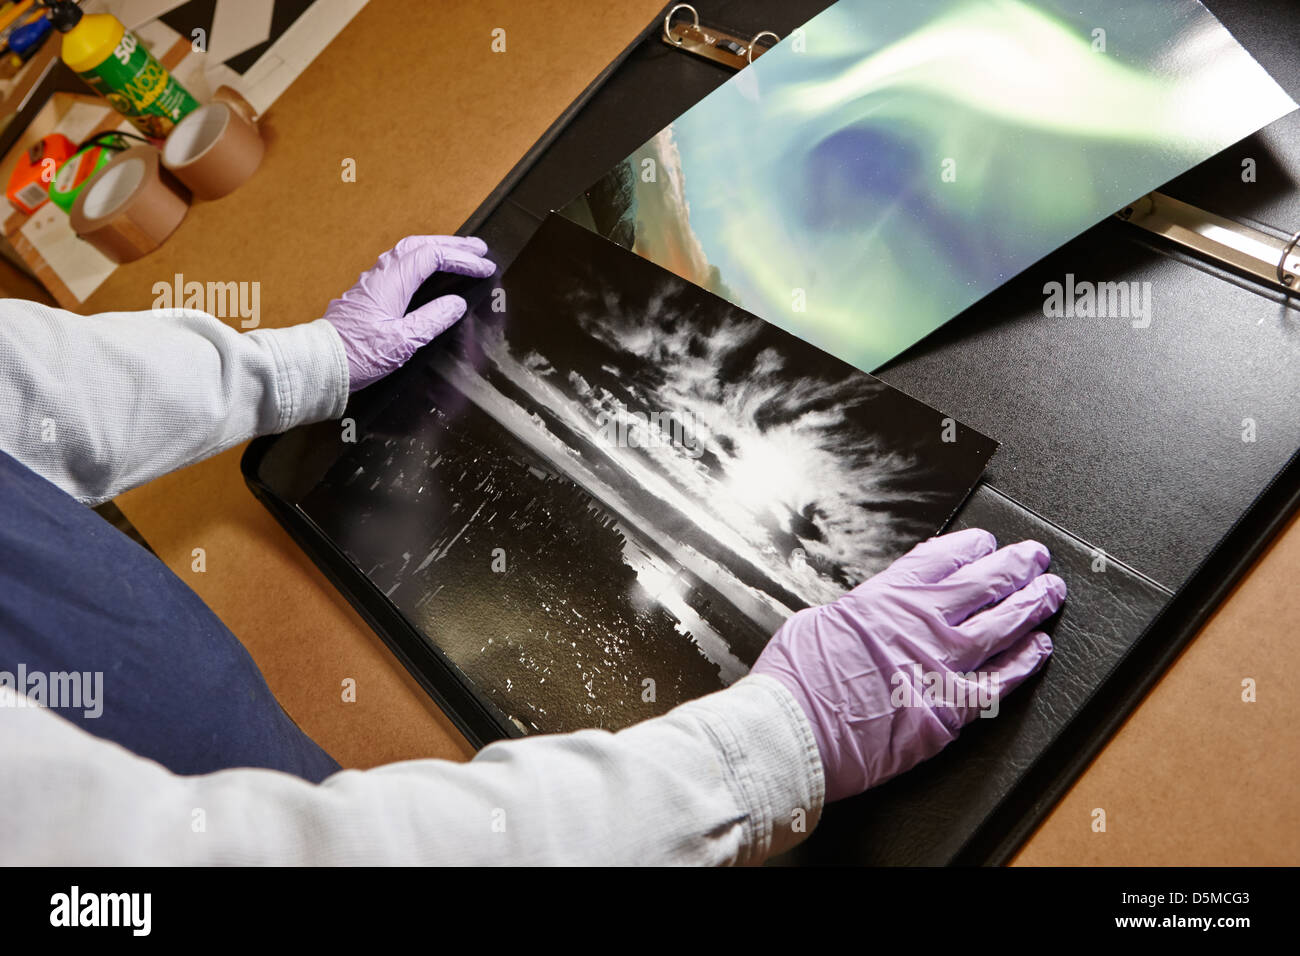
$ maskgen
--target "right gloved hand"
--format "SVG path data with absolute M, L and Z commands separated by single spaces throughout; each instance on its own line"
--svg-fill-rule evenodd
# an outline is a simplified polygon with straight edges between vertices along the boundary
M 1040 668 L 1053 650 L 1048 636 L 1034 629 L 1059 609 L 1067 591 L 1061 577 L 1044 573 L 1051 556 L 1041 543 L 1026 540 L 997 551 L 996 539 L 986 531 L 970 529 L 927 540 L 834 603 L 797 612 L 774 635 L 751 671 L 777 679 L 791 691 L 809 720 L 821 754 L 828 802 L 859 793 L 904 771 L 939 752 L 982 710 L 977 684 L 964 675 L 979 671 L 986 693 L 1006 694 Z M 926 694 L 926 682 L 936 680 L 938 693 Z

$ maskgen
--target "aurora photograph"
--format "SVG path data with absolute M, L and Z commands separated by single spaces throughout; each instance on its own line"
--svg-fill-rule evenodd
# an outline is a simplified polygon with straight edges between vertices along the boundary
M 1061 245 L 1111 214 L 1295 108 L 1295 104 L 1198 0 L 1149 5 L 1095 0 L 840 0 L 691 108 L 561 210 L 567 217 L 866 371 L 874 370 Z

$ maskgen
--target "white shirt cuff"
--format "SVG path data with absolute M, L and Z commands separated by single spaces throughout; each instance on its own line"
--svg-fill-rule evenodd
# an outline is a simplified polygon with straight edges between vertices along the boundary
M 346 407 L 349 391 L 349 374 L 342 340 L 331 323 L 323 318 L 312 322 L 283 328 L 254 331 L 246 334 L 266 337 L 276 360 L 276 397 L 280 415 L 275 432 L 283 432 L 300 425 L 339 417 Z
M 764 675 L 749 675 L 725 690 L 682 706 L 703 721 L 719 742 L 737 802 L 748 811 L 748 831 L 743 854 L 737 863 L 757 863 L 797 845 L 811 832 L 819 819 L 825 797 L 824 775 L 816 740 L 800 705 L 779 681 Z

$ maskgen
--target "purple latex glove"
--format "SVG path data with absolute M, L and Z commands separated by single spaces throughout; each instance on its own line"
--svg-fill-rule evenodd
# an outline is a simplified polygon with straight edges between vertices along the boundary
M 420 348 L 457 321 L 467 309 L 466 301 L 458 295 L 444 295 L 404 315 L 415 290 L 436 270 L 485 279 L 495 271 L 495 265 L 484 257 L 488 246 L 479 238 L 452 236 L 409 236 L 379 258 L 375 266 L 361 275 L 356 284 L 341 297 L 330 302 L 324 317 L 336 328 L 343 342 L 347 358 L 350 391 L 355 392 L 396 370 Z
M 832 604 L 800 611 L 780 627 L 752 669 L 777 679 L 791 691 L 810 721 L 821 754 L 828 801 L 860 793 L 935 755 L 983 711 L 996 712 L 996 701 L 1038 670 L 1053 650 L 1049 637 L 1035 628 L 1058 610 L 1066 595 L 1065 583 L 1056 575 L 1043 573 L 1051 558 L 1043 544 L 1029 540 L 997 550 L 996 539 L 986 531 L 970 529 L 927 540 Z

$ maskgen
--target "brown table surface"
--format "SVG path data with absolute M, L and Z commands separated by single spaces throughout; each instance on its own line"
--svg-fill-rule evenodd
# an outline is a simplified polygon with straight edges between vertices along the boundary
M 311 321 L 384 250 L 409 233 L 454 231 L 570 102 L 661 8 L 660 0 L 413 3 L 373 0 L 274 105 L 264 122 L 270 149 L 254 180 L 222 201 L 196 204 L 181 228 L 160 251 L 117 271 L 84 307 L 86 312 L 150 307 L 152 285 L 181 273 L 189 281 L 259 280 L 263 327 Z M 1300 615 L 1300 528 L 1293 522 L 1019 854 L 1018 863 L 1233 864 L 1300 862 L 1300 730 L 1300 698 L 1282 675 L 1300 673 L 1300 645 L 1293 638 Z M 200 594 L 246 645 L 290 715 L 345 766 L 363 768 L 407 757 L 469 758 L 471 750 L 453 726 L 245 487 L 238 470 L 241 447 L 124 495 L 118 503 L 164 561 Z M 491 30 L 506 29 L 507 52 L 491 53 Z M 339 172 L 345 158 L 356 160 L 357 182 L 344 183 Z M 190 571 L 192 548 L 206 549 L 206 572 Z M 1242 679 L 1258 683 L 1258 702 L 1241 701 Z M 1092 810 L 1107 811 L 1107 832 L 1092 832 Z M 341 701 L 344 678 L 357 681 L 356 703 Z

